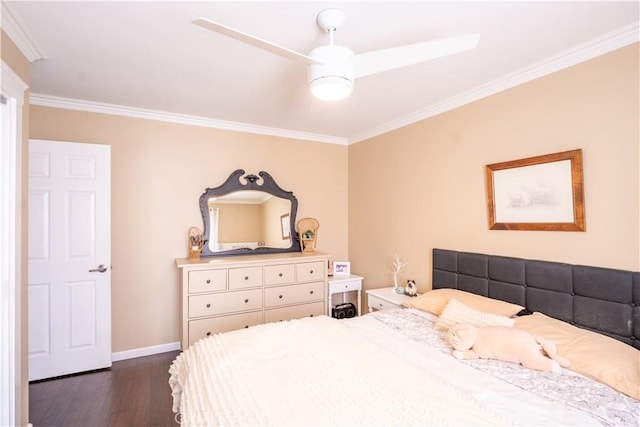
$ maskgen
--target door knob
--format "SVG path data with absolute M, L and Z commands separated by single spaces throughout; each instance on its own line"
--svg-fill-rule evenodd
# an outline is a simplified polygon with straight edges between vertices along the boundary
M 103 273 L 107 271 L 107 269 L 106 265 L 102 264 L 100 264 L 97 268 L 93 269 L 90 269 L 89 272 L 96 272 Z

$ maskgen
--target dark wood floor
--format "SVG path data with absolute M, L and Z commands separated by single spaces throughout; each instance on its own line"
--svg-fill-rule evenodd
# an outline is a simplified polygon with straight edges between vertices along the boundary
M 114 363 L 111 369 L 41 381 L 31 383 L 29 389 L 30 421 L 34 427 L 57 426 L 69 427 L 74 426 L 123 426 L 178 426 L 174 418 L 170 389 L 168 383 L 168 371 L 171 361 L 180 353 L 176 351 L 121 361 Z

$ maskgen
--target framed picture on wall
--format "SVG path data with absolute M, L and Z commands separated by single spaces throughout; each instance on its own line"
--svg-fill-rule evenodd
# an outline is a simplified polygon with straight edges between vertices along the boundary
M 533 230 L 556 231 L 585 231 L 585 217 L 583 185 L 582 149 L 574 150 L 488 165 L 486 167 L 487 202 L 489 223 L 490 230 Z

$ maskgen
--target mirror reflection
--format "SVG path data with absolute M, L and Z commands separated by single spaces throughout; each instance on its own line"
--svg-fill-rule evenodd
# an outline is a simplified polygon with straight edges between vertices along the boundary
M 280 248 L 289 248 L 291 244 L 290 228 L 288 219 L 291 209 L 291 201 L 261 191 L 245 190 L 235 192 L 219 197 L 210 197 L 207 202 L 209 218 L 209 224 L 211 224 L 208 246 L 210 251 L 215 252 L 244 248 L 255 249 L 259 247 Z
M 294 228 L 298 202 L 292 192 L 283 190 L 267 172 L 262 171 L 257 175 L 251 174 L 245 175 L 244 170 L 238 169 L 231 173 L 224 183 L 217 187 L 205 189 L 199 200 L 199 204 L 204 226 L 203 232 L 204 244 L 202 248 L 202 256 L 220 256 L 271 253 L 296 252 L 301 251 L 300 242 Z

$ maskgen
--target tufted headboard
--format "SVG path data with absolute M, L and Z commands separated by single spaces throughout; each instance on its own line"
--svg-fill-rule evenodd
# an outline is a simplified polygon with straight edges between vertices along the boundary
M 640 272 L 568 264 L 440 249 L 433 248 L 433 289 L 444 288 L 453 288 L 518 304 L 525 307 L 530 312 L 537 311 L 580 327 L 607 335 L 640 349 Z

